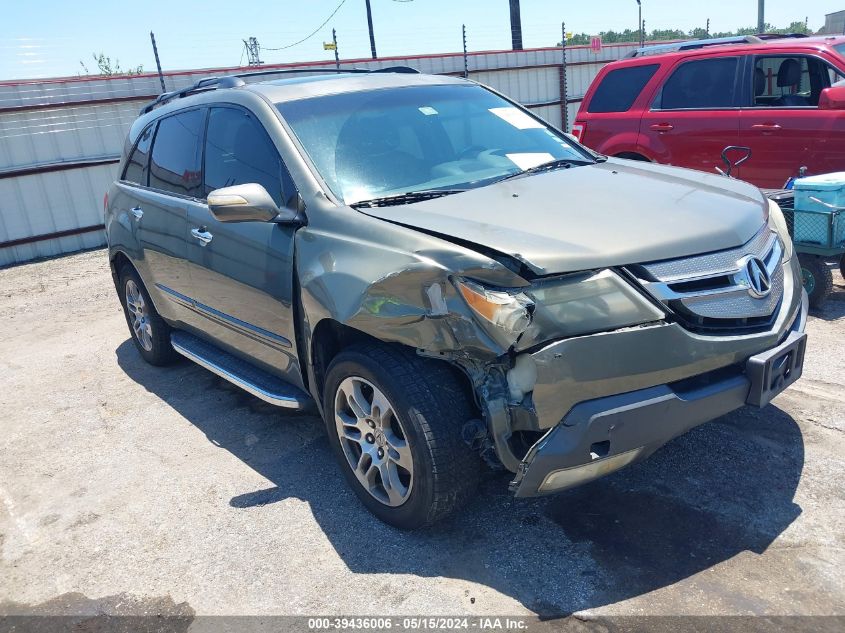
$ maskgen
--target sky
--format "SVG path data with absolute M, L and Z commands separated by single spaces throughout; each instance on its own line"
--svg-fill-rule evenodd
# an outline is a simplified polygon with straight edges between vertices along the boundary
M 370 51 L 364 0 L 147 0 L 141 3 L 81 0 L 2 0 L 3 29 L 0 35 L 0 80 L 76 75 L 82 72 L 79 60 L 96 69 L 91 54 L 103 52 L 124 67 L 143 65 L 144 71 L 156 71 L 148 32 L 154 31 L 164 70 L 229 66 L 245 63 L 243 39 L 253 36 L 260 42 L 262 62 L 274 63 L 333 59 L 333 53 L 323 49 L 323 43 L 331 40 L 331 29 L 336 28 L 341 59 L 369 57 Z M 461 24 L 466 24 L 469 51 L 509 49 L 511 45 L 508 0 L 371 0 L 376 43 L 379 57 L 461 51 Z M 637 0 L 521 0 L 524 47 L 554 46 L 560 39 L 560 23 L 565 20 L 567 31 L 591 33 L 637 27 Z M 646 29 L 703 27 L 709 17 L 713 33 L 757 24 L 757 0 L 642 0 Z M 824 14 L 845 9 L 845 0 L 766 0 L 766 21 L 780 27 L 808 17 L 810 29 L 819 29 L 824 23 Z M 336 13 L 313 36 L 299 44 L 290 46 L 315 31 L 337 9 Z

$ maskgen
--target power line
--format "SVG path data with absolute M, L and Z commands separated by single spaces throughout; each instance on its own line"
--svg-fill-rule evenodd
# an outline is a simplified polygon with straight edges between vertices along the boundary
M 346 0 L 341 0 L 341 1 L 324 22 L 307 36 L 291 44 L 276 48 L 264 47 L 264 50 L 275 51 L 285 50 L 286 49 L 291 48 L 306 41 L 312 37 L 322 29 L 334 16 L 340 9 L 345 4 Z

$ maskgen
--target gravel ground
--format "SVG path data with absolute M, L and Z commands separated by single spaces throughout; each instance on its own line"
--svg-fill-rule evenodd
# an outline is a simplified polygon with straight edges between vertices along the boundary
M 763 411 L 744 409 L 705 425 L 671 443 L 647 461 L 592 484 L 552 498 L 518 501 L 507 496 L 505 477 L 490 477 L 474 501 L 457 516 L 426 531 L 403 534 L 372 519 L 342 482 L 317 417 L 281 413 L 186 361 L 166 370 L 145 365 L 133 348 L 110 278 L 103 250 L 0 270 L 0 612 L 68 613 L 78 609 L 174 614 L 539 615 L 543 617 L 621 615 L 845 615 L 845 281 L 835 272 L 835 293 L 823 311 L 811 315 L 805 377 Z

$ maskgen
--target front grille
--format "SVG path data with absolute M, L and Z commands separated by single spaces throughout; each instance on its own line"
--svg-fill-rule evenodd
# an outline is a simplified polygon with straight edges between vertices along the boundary
M 783 247 L 777 234 L 766 226 L 742 247 L 696 256 L 643 264 L 629 269 L 652 296 L 670 309 L 684 326 L 695 331 L 722 333 L 766 329 L 773 322 L 782 301 L 784 290 L 784 272 L 781 263 Z M 756 289 L 748 267 L 750 257 L 762 263 L 768 276 L 769 292 L 762 296 Z

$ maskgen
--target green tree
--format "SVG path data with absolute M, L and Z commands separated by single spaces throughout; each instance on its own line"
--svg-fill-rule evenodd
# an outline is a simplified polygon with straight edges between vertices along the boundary
M 98 71 L 97 75 L 103 76 L 124 75 L 138 75 L 144 72 L 142 65 L 125 69 L 121 69 L 118 58 L 112 59 L 101 52 L 100 54 L 92 53 L 92 57 L 97 65 Z M 80 64 L 86 76 L 91 74 L 88 67 L 84 62 L 80 60 Z
M 656 29 L 646 34 L 645 41 L 656 41 L 686 39 L 701 39 L 733 37 L 747 35 L 754 35 L 758 33 L 756 26 L 739 27 L 734 31 L 720 32 L 708 34 L 706 29 L 698 27 L 687 32 L 677 29 Z M 625 29 L 624 31 L 618 32 L 611 30 L 603 31 L 598 34 L 605 44 L 639 42 L 639 30 Z M 772 24 L 765 23 L 765 32 L 782 34 L 793 33 L 812 34 L 813 30 L 809 29 L 804 21 L 794 21 L 784 28 L 775 28 Z M 567 45 L 586 45 L 590 43 L 591 35 L 586 33 L 578 33 L 567 39 Z M 562 46 L 559 41 L 556 46 Z

